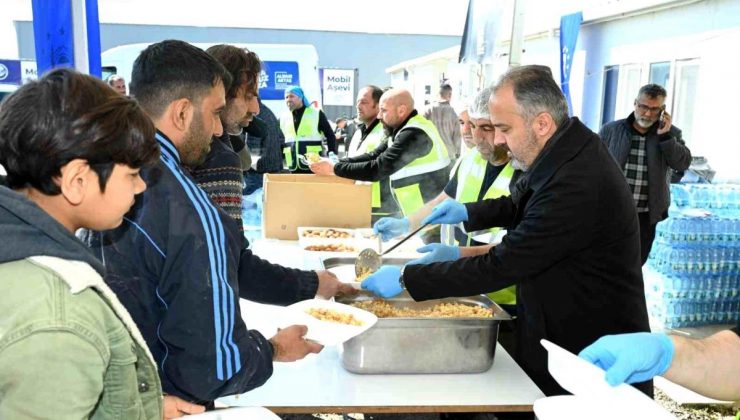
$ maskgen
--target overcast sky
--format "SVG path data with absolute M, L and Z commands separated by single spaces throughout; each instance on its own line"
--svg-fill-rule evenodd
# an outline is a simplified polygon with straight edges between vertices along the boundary
M 464 28 L 468 0 L 322 0 L 310 2 L 302 0 L 98 0 L 100 21 L 104 23 L 114 23 L 216 27 L 272 28 L 402 34 L 429 34 L 461 36 Z M 525 0 L 525 31 L 557 27 L 561 15 L 584 9 L 584 18 L 589 19 L 591 14 L 587 10 L 615 8 L 630 10 L 658 3 L 665 3 L 673 0 Z M 0 0 L 0 58 L 17 58 L 17 48 L 14 21 L 32 19 L 31 0 Z M 502 21 L 504 31 L 510 20 L 510 8 L 514 0 L 489 0 L 505 4 L 509 11 Z
M 367 1 L 345 0 L 323 0 L 311 2 L 303 0 L 141 0 L 98 0 L 100 20 L 107 23 L 124 23 L 205 26 L 302 29 L 380 33 L 402 33 L 462 35 L 468 0 L 375 0 Z M 16 19 L 31 20 L 31 0 L 3 0 L 3 14 L 13 15 Z

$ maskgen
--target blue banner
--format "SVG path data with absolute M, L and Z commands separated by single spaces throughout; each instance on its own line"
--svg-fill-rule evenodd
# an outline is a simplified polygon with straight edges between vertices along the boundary
M 20 85 L 22 81 L 21 64 L 19 60 L 4 60 L 0 59 L 0 84 Z
M 261 99 L 266 100 L 283 100 L 286 87 L 294 85 L 300 85 L 298 62 L 276 61 L 263 61 L 263 69 L 260 75 L 259 82 L 259 94 Z
M 570 115 L 573 114 L 570 95 L 569 82 L 573 57 L 576 47 L 579 30 L 583 19 L 582 12 L 572 14 L 561 17 L 560 30 L 560 46 L 561 52 L 560 56 L 561 78 L 561 88 L 567 101 Z
M 74 67 L 74 43 L 71 0 L 32 0 L 33 22 L 37 67 L 39 76 L 51 69 L 58 67 Z M 100 35 L 97 0 L 85 0 L 85 9 L 88 39 L 79 41 L 88 43 L 89 74 L 101 77 L 101 64 Z

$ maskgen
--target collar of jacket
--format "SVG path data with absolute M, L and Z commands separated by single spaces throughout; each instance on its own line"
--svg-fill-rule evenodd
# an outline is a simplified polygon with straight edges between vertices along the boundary
M 160 150 L 163 157 L 166 157 L 175 161 L 178 165 L 181 163 L 178 151 L 172 141 L 163 133 L 158 129 L 157 129 L 155 137 L 160 146 Z
M 593 141 L 594 134 L 574 116 L 567 120 L 560 126 L 547 143 L 529 170 L 525 172 L 516 184 L 512 193 L 512 200 L 516 203 L 530 190 L 536 191 L 554 176 L 562 165 L 569 161 L 585 147 L 589 141 Z
M 408 123 L 410 119 L 417 115 L 418 113 L 416 109 L 414 109 L 401 124 L 399 127 L 393 130 L 392 135 L 393 137 Z
M 36 255 L 46 255 L 71 260 L 82 261 L 91 267 L 102 276 L 105 272 L 102 262 L 96 258 L 91 249 L 78 239 L 55 219 L 35 203 L 27 198 L 22 194 L 4 187 L 0 187 L 0 230 L 4 244 L 13 244 L 0 247 L 0 264 L 11 261 L 21 260 Z
M 367 125 L 363 123 L 359 124 L 358 127 L 362 135 L 364 136 L 368 133 L 372 131 L 376 125 L 380 123 L 380 119 L 374 118 L 372 122 L 368 125 Z
M 292 115 L 293 115 L 294 119 L 300 120 L 301 119 L 303 114 L 305 111 L 306 107 L 304 106 L 301 107 L 295 110 L 291 111 Z
M 72 294 L 77 294 L 88 288 L 95 289 L 108 302 L 109 306 L 123 323 L 134 339 L 144 351 L 152 365 L 156 367 L 156 363 L 140 331 L 128 312 L 121 303 L 115 294 L 107 285 L 104 281 L 100 273 L 93 269 L 87 262 L 79 261 L 70 261 L 51 256 L 36 256 L 28 258 L 35 263 L 55 272 L 59 277 L 63 281 L 68 285 Z

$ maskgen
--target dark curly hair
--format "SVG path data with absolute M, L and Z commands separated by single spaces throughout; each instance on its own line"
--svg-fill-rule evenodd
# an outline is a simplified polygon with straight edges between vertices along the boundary
M 212 56 L 223 65 L 232 78 L 232 82 L 225 95 L 227 100 L 235 98 L 240 90 L 244 87 L 250 93 L 257 90 L 257 84 L 262 68 L 262 64 L 256 53 L 248 50 L 225 44 L 218 44 L 208 48 L 206 52 Z

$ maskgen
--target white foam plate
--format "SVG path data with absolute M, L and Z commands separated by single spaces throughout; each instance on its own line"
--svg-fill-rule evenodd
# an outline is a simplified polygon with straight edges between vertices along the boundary
M 634 387 L 624 384 L 613 387 L 605 381 L 605 371 L 549 341 L 541 339 L 541 344 L 548 350 L 548 370 L 556 381 L 565 389 L 575 395 L 550 397 L 535 401 L 534 410 L 539 420 L 569 419 L 610 419 L 643 418 L 656 420 L 675 419 L 676 418 Z
M 197 420 L 240 420 L 244 419 L 257 420 L 273 420 L 280 419 L 280 417 L 264 407 L 241 407 L 237 408 L 232 408 L 215 410 L 200 414 L 183 416 L 182 418 Z
M 327 269 L 331 272 L 336 275 L 340 282 L 344 283 L 349 284 L 355 288 L 361 289 L 361 282 L 358 282 L 356 277 L 354 265 L 350 265 L 340 265 Z
M 340 344 L 364 332 L 375 324 L 378 318 L 373 314 L 364 310 L 332 301 L 320 299 L 310 299 L 293 304 L 285 308 L 282 324 L 286 327 L 294 324 L 305 325 L 309 328 L 305 338 L 327 346 Z M 342 313 L 350 314 L 363 324 L 358 326 L 320 320 L 306 313 L 310 309 L 328 309 Z

